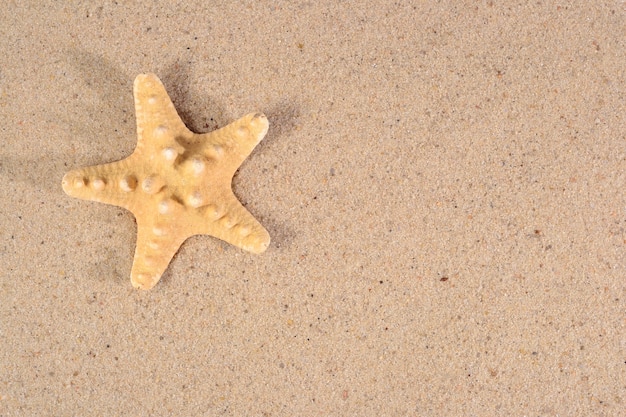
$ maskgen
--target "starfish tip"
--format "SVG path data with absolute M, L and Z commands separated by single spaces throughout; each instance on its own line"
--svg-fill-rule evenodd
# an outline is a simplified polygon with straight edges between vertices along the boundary
M 65 174 L 62 180 L 62 188 L 65 193 L 69 196 L 76 196 L 78 191 L 82 189 L 86 186 L 86 181 L 78 171 L 74 170 Z
M 131 283 L 134 288 L 144 290 L 148 290 L 152 288 L 159 280 L 160 276 L 156 277 L 148 274 L 143 273 L 134 275 L 136 274 L 131 275 Z
M 255 131 L 256 129 L 259 141 L 263 139 L 267 132 L 269 127 L 269 122 L 266 116 L 262 113 L 256 113 L 251 115 L 250 124 Z
M 260 236 L 242 245 L 243 249 L 255 254 L 260 254 L 264 252 L 269 247 L 270 241 L 270 236 L 264 229 Z

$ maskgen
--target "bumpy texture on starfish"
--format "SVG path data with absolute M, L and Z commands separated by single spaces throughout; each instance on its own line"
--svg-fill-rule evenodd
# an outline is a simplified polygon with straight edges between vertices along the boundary
M 135 288 L 150 289 L 156 284 L 180 246 L 189 237 L 196 234 L 206 234 L 216 237 L 250 252 L 261 253 L 268 247 L 270 239 L 268 232 L 242 205 L 234 195 L 231 188 L 232 177 L 243 161 L 263 138 L 268 130 L 268 120 L 262 113 L 250 114 L 218 130 L 204 134 L 194 134 L 184 125 L 160 80 L 153 74 L 141 74 L 134 81 L 134 93 L 138 140 L 135 151 L 127 158 L 116 162 L 69 171 L 62 180 L 63 190 L 72 197 L 120 206 L 132 212 L 137 220 L 138 232 L 137 242 L 131 274 L 131 282 Z

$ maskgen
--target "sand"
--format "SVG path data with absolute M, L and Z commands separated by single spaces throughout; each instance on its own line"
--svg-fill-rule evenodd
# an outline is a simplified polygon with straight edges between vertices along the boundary
M 0 137 L 0 416 L 165 415 L 290 416 L 527 416 L 620 415 L 626 407 L 626 11 L 621 1 L 515 2 L 202 2 L 179 2 L 11 2 L 0 10 Z M 130 154 L 136 143 L 132 83 L 137 73 L 158 73 L 186 124 L 196 132 L 208 132 L 253 111 L 265 112 L 271 124 L 267 135 L 232 180 L 235 194 L 270 233 L 273 242 L 263 255 L 253 255 L 211 237 L 197 236 L 186 241 L 155 288 L 146 292 L 133 289 L 129 280 L 137 228 L 132 214 L 120 208 L 69 198 L 61 190 L 61 177 L 70 169 L 118 160 Z

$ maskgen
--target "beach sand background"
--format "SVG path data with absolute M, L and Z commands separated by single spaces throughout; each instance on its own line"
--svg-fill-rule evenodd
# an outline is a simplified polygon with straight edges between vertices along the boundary
M 0 416 L 143 415 L 318 416 L 523 416 L 623 415 L 626 403 L 626 8 L 623 0 L 522 2 L 468 1 L 372 2 L 95 2 L 11 1 L 0 10 L 0 138 Z M 255 110 L 267 114 L 270 131 L 232 180 L 235 193 L 272 236 L 270 248 L 258 257 L 207 236 L 194 236 L 183 245 L 158 285 L 147 293 L 132 289 L 129 278 L 137 234 L 133 216 L 122 208 L 69 198 L 61 190 L 61 178 L 69 169 L 119 160 L 130 154 L 137 143 L 131 85 L 137 73 L 159 74 L 187 126 L 195 132 L 208 132 Z

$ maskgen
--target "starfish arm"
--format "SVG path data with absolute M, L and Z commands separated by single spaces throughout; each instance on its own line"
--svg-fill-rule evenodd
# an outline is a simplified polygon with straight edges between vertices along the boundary
M 122 160 L 106 164 L 87 167 L 79 169 L 73 170 L 65 174 L 62 181 L 62 187 L 66 194 L 73 197 L 85 200 L 95 201 L 123 207 L 132 211 L 133 202 L 135 198 L 133 192 L 137 184 L 137 179 L 132 174 L 133 161 L 132 156 Z
M 194 135 L 185 125 L 180 118 L 171 100 L 159 78 L 153 74 L 141 74 L 136 77 L 134 84 L 134 96 L 138 139 L 137 150 L 150 152 L 159 151 L 166 147 L 178 152 L 183 152 L 184 148 L 182 142 L 191 140 Z M 173 144 L 171 138 L 176 139 Z
M 261 113 L 251 113 L 215 131 L 200 135 L 200 143 L 205 143 L 201 151 L 207 158 L 215 160 L 222 159 L 220 163 L 224 168 L 224 175 L 232 177 L 241 164 L 250 154 L 255 147 L 264 137 L 268 131 L 269 123 L 265 115 Z
M 135 288 L 147 290 L 152 288 L 159 280 L 181 245 L 188 237 L 178 232 L 172 224 L 160 223 L 155 219 L 141 221 L 138 217 L 137 221 L 138 229 L 136 248 L 131 273 L 131 283 Z
M 213 236 L 245 250 L 257 254 L 264 252 L 270 244 L 270 235 L 266 230 L 235 197 L 231 190 L 232 198 L 228 199 L 226 204 L 219 207 L 211 205 L 200 208 L 200 210 L 203 220 L 200 227 L 195 232 L 199 234 L 205 234 Z

